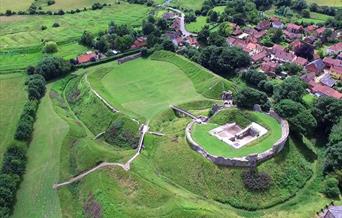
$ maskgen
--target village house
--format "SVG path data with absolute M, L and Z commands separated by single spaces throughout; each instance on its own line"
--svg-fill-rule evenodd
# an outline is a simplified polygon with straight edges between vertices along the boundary
M 167 12 L 163 14 L 163 19 L 166 20 L 171 20 L 175 18 L 177 16 L 173 13 L 171 12 Z
M 286 30 L 291 33 L 299 34 L 303 32 L 303 27 L 292 23 L 290 23 L 289 25 L 288 23 Z
M 308 34 L 311 34 L 319 27 L 315 25 L 310 25 L 305 28 L 305 32 Z
M 324 32 L 326 29 L 325 27 L 321 27 L 321 28 L 316 29 L 314 33 L 317 37 L 322 37 Z
M 329 55 L 338 54 L 341 52 L 342 52 L 342 42 L 338 42 L 340 43 L 337 43 L 333 45 L 328 48 L 327 47 L 327 52 Z
M 325 74 L 320 78 L 320 82 L 324 85 L 329 86 L 327 87 L 332 87 L 336 84 L 336 80 L 332 79 L 330 74 Z
M 263 20 L 262 22 L 261 20 L 255 28 L 256 30 L 261 31 L 268 30 L 271 26 L 271 22 L 268 20 Z
M 301 47 L 303 44 L 300 40 L 296 40 L 290 43 L 290 48 L 291 46 L 292 50 L 295 50 Z
M 301 39 L 302 35 L 299 33 L 295 33 L 285 30 L 283 32 L 285 36 L 285 37 L 288 41 L 292 41 L 297 39 Z
M 325 65 L 322 59 L 318 59 L 316 60 L 315 60 L 309 63 L 305 66 L 305 68 L 308 72 L 315 73 L 316 75 L 320 73 L 324 70 L 325 66 Z
M 281 22 L 279 18 L 274 16 L 274 17 L 271 18 L 272 26 L 274 28 L 278 29 L 282 29 L 284 28 L 284 24 Z
M 342 80 L 342 66 L 332 66 L 330 69 L 330 74 L 331 74 L 333 78 L 340 80 Z
M 262 63 L 260 68 L 261 68 L 262 71 L 266 73 L 272 73 L 274 74 L 276 70 L 279 65 L 278 63 L 270 61 L 266 61 Z
M 340 53 L 337 57 L 338 60 L 342 60 L 342 53 Z
M 76 60 L 78 64 L 82 64 L 90 62 L 95 62 L 99 57 L 97 53 L 93 51 L 89 51 L 85 54 L 83 54 L 77 57 Z
M 275 49 L 277 50 L 273 50 L 275 51 L 271 57 L 272 60 L 276 60 L 282 62 L 292 62 L 295 58 L 296 56 L 294 54 L 284 51 L 285 50 Z
M 296 64 L 304 67 L 308 62 L 308 60 L 304 58 L 296 56 L 294 60 L 292 61 Z
M 198 47 L 199 45 L 199 44 L 196 38 L 192 36 L 188 36 L 186 39 L 186 43 L 191 46 L 194 47 Z
M 342 60 L 334 59 L 330 57 L 325 57 L 323 60 L 324 64 L 328 67 L 337 66 L 342 66 Z
M 251 58 L 253 62 L 253 63 L 257 63 L 263 61 L 266 56 L 267 58 L 268 52 L 265 50 L 262 51 L 258 53 L 255 53 Z
M 329 206 L 328 208 L 324 210 L 323 214 L 322 214 L 318 217 L 323 218 L 341 218 L 342 210 L 342 206 Z
M 317 37 L 316 37 L 312 35 L 304 37 L 303 41 L 306 43 L 313 45 L 315 45 L 313 44 L 317 41 Z
M 146 37 L 140 36 L 142 37 L 139 37 L 135 40 L 131 46 L 132 49 L 142 48 L 142 47 L 146 46 L 147 42 L 146 41 Z
M 342 99 L 342 93 L 339 92 L 334 89 L 324 85 L 319 84 L 315 83 L 313 80 L 309 82 L 309 87 L 312 92 L 319 97 L 320 96 L 329 96 L 338 99 Z

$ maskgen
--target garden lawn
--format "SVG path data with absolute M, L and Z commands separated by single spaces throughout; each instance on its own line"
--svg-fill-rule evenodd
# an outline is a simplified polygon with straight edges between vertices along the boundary
M 104 88 L 100 90 L 101 94 L 103 89 L 105 96 L 114 106 L 118 106 L 126 111 L 130 111 L 142 116 L 147 119 L 149 119 L 158 113 L 169 108 L 170 104 L 178 104 L 196 100 L 205 99 L 201 95 L 197 93 L 191 81 L 182 70 L 173 64 L 165 62 L 156 61 L 148 59 L 138 59 L 119 65 L 115 62 L 100 66 L 90 69 L 93 74 L 88 78 L 92 81 L 101 78 L 95 74 L 100 69 L 109 68 L 109 70 L 103 77 L 100 85 Z
M 91 10 L 84 12 L 73 14 L 66 14 L 62 16 L 53 15 L 25 16 L 12 16 L 1 20 L 0 27 L 0 51 L 11 48 L 39 46 L 41 45 L 41 40 L 52 40 L 58 42 L 68 42 L 78 40 L 85 30 L 95 33 L 107 29 L 109 22 L 113 21 L 118 24 L 140 25 L 142 20 L 147 16 L 149 8 L 143 5 L 129 4 L 125 2 L 122 2 L 118 5 L 114 5 L 98 10 Z M 61 27 L 53 28 L 52 26 L 55 22 L 59 23 Z M 47 26 L 47 30 L 41 30 L 41 26 Z
M 26 11 L 29 7 L 33 1 L 34 0 L 14 0 L 16 1 L 10 0 L 0 0 L 0 12 L 3 13 L 7 11 L 5 10 L 17 11 Z
M 186 24 L 186 29 L 191 32 L 200 32 L 204 26 L 208 24 L 207 21 L 207 17 L 205 16 L 200 16 L 198 17 L 197 17 L 195 22 L 193 22 Z
M 27 155 L 28 159 L 26 170 L 24 177 L 17 195 L 17 201 L 14 212 L 13 217 L 61 217 L 61 211 L 57 191 L 52 188 L 53 184 L 58 181 L 59 175 L 60 148 L 68 131 L 68 124 L 58 116 L 53 109 L 52 103 L 49 96 L 49 91 L 47 93 L 40 103 L 37 115 L 37 119 L 34 126 L 33 140 L 30 144 Z M 51 90 L 49 86 L 47 90 Z
M 212 9 L 218 13 L 223 13 L 226 7 L 227 6 L 217 6 Z
M 2 165 L 3 154 L 8 146 L 14 138 L 14 136 L 17 124 L 24 105 L 26 101 L 26 93 L 24 89 L 25 76 L 21 74 L 13 74 L 9 75 L 0 75 L 0 140 L 0 165 Z
M 257 112 L 251 112 L 256 119 L 252 120 L 268 129 L 268 133 L 260 138 L 238 149 L 236 149 L 222 141 L 211 135 L 209 131 L 221 125 L 213 123 L 203 124 L 196 124 L 192 132 L 193 139 L 205 149 L 209 153 L 213 155 L 227 157 L 241 157 L 246 156 L 253 153 L 260 153 L 265 151 L 271 148 L 276 141 L 281 138 L 281 129 L 280 125 L 277 120 L 263 113 Z

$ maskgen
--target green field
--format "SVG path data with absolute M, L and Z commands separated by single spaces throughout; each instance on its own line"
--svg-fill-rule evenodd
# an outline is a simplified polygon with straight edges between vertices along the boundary
M 43 7 L 44 10 L 48 10 L 55 11 L 60 9 L 67 10 L 78 9 L 82 9 L 85 7 L 91 7 L 92 5 L 93 4 L 98 2 L 101 3 L 108 3 L 113 4 L 117 1 L 113 0 L 72 0 L 74 1 L 66 0 L 57 0 L 55 3 L 55 4 L 48 6 L 47 3 L 45 7 Z
M 52 15 L 52 16 L 47 15 L 35 16 L 12 16 L 2 19 L 0 26 L 0 51 L 11 48 L 41 46 L 41 40 L 50 40 L 58 42 L 65 42 L 78 40 L 82 33 L 86 30 L 94 33 L 105 30 L 111 20 L 118 24 L 124 24 L 137 25 L 141 24 L 142 19 L 146 17 L 149 9 L 143 5 L 138 5 L 121 2 L 121 4 L 117 4 L 104 8 L 101 10 L 92 10 L 75 14 L 68 14 L 61 16 Z M 60 27 L 54 29 L 51 25 L 56 22 L 59 23 Z M 41 30 L 42 25 L 48 26 L 46 30 Z
M 21 74 L 12 74 L 10 75 L 0 75 L 0 130 L 1 128 L 0 135 L 0 163 L 2 163 L 3 154 L 8 146 L 13 140 L 18 120 L 22 111 L 23 106 L 26 101 L 26 93 L 24 89 L 24 84 L 26 77 Z
M 55 112 L 51 101 L 48 95 L 46 95 L 40 104 L 34 129 L 33 139 L 28 150 L 28 162 L 25 175 L 19 191 L 17 195 L 18 200 L 15 208 L 13 217 L 61 217 L 61 210 L 57 191 L 52 188 L 53 183 L 57 182 L 59 177 L 59 169 L 60 149 L 64 138 L 68 131 L 68 124 L 60 118 Z
M 188 9 L 197 10 L 201 9 L 202 5 L 204 1 L 205 0 L 194 0 L 196 1 L 190 0 L 172 0 L 170 4 L 178 7 Z
M 308 5 L 309 4 L 313 3 L 317 3 L 318 5 L 327 6 L 342 7 L 342 0 L 316 0 L 318 1 L 312 0 L 307 0 Z
M 269 131 L 266 135 L 256 141 L 246 145 L 241 148 L 236 149 L 222 141 L 211 135 L 209 131 L 223 124 L 221 123 L 217 124 L 212 122 L 204 125 L 196 124 L 192 132 L 193 139 L 198 143 L 209 153 L 213 155 L 227 157 L 241 157 L 246 156 L 253 153 L 260 153 L 272 148 L 272 146 L 281 136 L 281 128 L 278 122 L 273 118 L 263 113 L 255 112 L 249 112 L 251 117 L 250 121 L 248 123 L 251 121 L 255 122 L 265 127 Z M 233 120 L 225 121 L 226 122 L 234 122 Z M 215 115 L 220 117 L 220 114 Z
M 16 1 L 10 0 L 0 0 L 0 12 L 5 12 L 6 10 L 19 11 L 23 11 L 27 10 L 33 1 L 34 0 L 14 0 Z
M 207 17 L 205 16 L 200 16 L 198 17 L 197 17 L 195 22 L 193 22 L 186 24 L 186 29 L 191 32 L 200 32 L 205 25 L 208 25 L 207 21 Z

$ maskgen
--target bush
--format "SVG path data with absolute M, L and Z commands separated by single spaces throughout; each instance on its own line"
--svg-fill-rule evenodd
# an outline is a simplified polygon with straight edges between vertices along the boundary
M 55 22 L 52 26 L 54 28 L 60 27 L 60 24 Z
M 27 82 L 28 88 L 28 95 L 29 99 L 34 100 L 36 99 L 37 100 L 41 99 L 45 94 L 46 89 L 45 84 L 46 86 L 46 82 L 43 76 L 39 74 L 35 74 L 30 76 Z
M 323 192 L 327 197 L 331 198 L 335 198 L 339 197 L 340 193 L 340 191 L 338 187 L 338 180 L 336 178 L 332 177 L 328 177 L 324 182 L 324 185 Z
M 261 107 L 265 107 L 262 109 L 268 110 L 270 105 L 269 104 L 267 96 L 264 92 L 261 92 L 252 88 L 247 87 L 242 89 L 236 94 L 234 101 L 236 102 L 236 103 L 238 107 L 249 109 L 253 109 L 253 108 L 255 104 L 259 104 Z
M 53 0 L 48 0 L 47 4 L 50 6 L 51 5 L 55 4 L 55 1 Z
M 43 48 L 43 52 L 46 53 L 54 53 L 58 51 L 58 48 L 56 42 L 50 41 L 48 42 L 46 42 Z
M 47 28 L 47 26 L 43 25 L 42 27 L 41 25 L 41 30 L 46 30 Z
M 251 85 L 256 86 L 262 81 L 266 80 L 267 78 L 267 77 L 264 73 L 254 70 L 247 70 L 249 71 L 244 71 L 241 76 L 241 78 L 247 82 L 247 83 Z
M 260 173 L 254 170 L 249 170 L 251 171 L 246 171 L 241 174 L 243 182 L 245 186 L 248 190 L 257 192 L 261 192 L 265 191 L 269 189 L 271 184 L 271 177 L 267 174 L 263 172 Z

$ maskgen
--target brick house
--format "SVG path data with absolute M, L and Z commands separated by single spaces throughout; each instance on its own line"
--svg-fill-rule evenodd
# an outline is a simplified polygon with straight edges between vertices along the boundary
M 78 64 L 88 63 L 89 62 L 93 62 L 97 60 L 98 58 L 98 54 L 97 56 L 96 52 L 90 51 L 92 52 L 88 52 L 85 54 L 83 54 L 77 57 L 76 60 Z
M 325 67 L 325 65 L 322 59 L 319 59 L 315 60 L 306 65 L 305 68 L 307 71 L 313 73 L 318 74 L 323 71 L 323 70 Z
M 298 34 L 303 32 L 303 27 L 292 23 L 290 23 L 289 25 L 288 23 L 286 30 L 289 32 L 293 33 Z
M 264 21 L 260 21 L 256 27 L 256 30 L 261 31 L 269 29 L 271 26 L 271 22 L 268 20 L 262 20 Z
M 340 80 L 342 80 L 342 66 L 332 66 L 330 69 L 330 74 L 331 74 L 333 78 Z
M 328 67 L 337 66 L 342 66 L 342 60 L 334 59 L 330 57 L 325 57 L 323 60 L 324 64 Z
M 328 48 L 327 49 L 327 53 L 330 54 L 340 54 L 338 53 L 342 52 L 342 42 L 338 42 L 340 43 L 337 43 L 333 45 Z
M 133 43 L 131 46 L 132 49 L 141 48 L 145 46 L 146 46 L 147 42 L 146 41 L 146 37 L 138 37 Z

